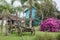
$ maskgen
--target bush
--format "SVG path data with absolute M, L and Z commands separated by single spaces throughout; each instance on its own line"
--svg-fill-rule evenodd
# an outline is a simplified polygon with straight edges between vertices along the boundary
M 40 26 L 39 30 L 43 31 L 54 32 L 58 32 L 60 29 L 60 20 L 59 20 L 55 18 L 48 18 L 42 22 Z

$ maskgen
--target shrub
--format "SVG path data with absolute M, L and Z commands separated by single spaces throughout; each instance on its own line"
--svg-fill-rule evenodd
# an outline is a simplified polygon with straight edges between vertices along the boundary
M 54 32 L 58 32 L 60 29 L 60 20 L 59 20 L 55 18 L 48 18 L 42 22 L 40 26 L 39 30 L 43 31 Z

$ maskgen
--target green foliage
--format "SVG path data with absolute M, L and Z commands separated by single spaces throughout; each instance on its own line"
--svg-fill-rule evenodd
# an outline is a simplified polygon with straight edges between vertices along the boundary
M 20 0 L 23 5 L 27 0 Z
M 60 19 L 60 14 L 56 16 L 58 17 L 56 18 Z
M 39 10 L 41 15 L 43 12 L 44 17 L 51 17 L 55 17 L 54 11 L 55 13 L 56 11 L 56 5 L 55 7 L 52 3 L 52 0 L 42 0 L 45 1 L 40 4 L 37 2 L 35 4 L 36 10 L 37 8 L 38 12 Z M 42 13 L 41 12 L 42 11 Z M 54 16 L 53 16 L 53 15 L 54 15 Z
M 12 0 L 11 3 L 12 4 L 13 4 L 15 0 Z
M 45 7 L 45 10 L 43 9 L 44 12 L 46 16 L 53 16 L 55 11 L 56 11 L 56 7 L 52 3 L 51 1 L 47 1 L 47 2 L 46 1 L 44 5 L 45 5 L 44 7 Z M 46 10 L 46 11 L 45 11 Z
M 54 33 L 56 32 L 44 32 L 38 31 L 38 27 L 35 27 L 36 32 L 35 30 L 35 36 L 31 35 L 31 33 L 29 32 L 23 32 L 23 36 L 21 37 L 19 36 L 17 32 L 14 32 L 8 36 L 6 36 L 4 35 L 5 31 L 5 27 L 4 26 L 3 33 L 0 33 L 0 40 L 43 40 L 41 39 L 46 40 L 57 40 L 56 36 L 57 37 L 59 33 L 59 32 Z
M 9 4 L 4 0 L 5 1 L 1 0 L 0 3 L 1 1 L 0 8 L 0 9 L 1 14 L 3 10 L 9 10 L 10 13 L 12 11 L 13 13 L 13 6 L 10 4 Z

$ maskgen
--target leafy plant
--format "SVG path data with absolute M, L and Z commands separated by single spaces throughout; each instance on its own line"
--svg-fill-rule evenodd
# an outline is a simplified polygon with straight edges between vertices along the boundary
M 41 31 L 45 31 L 52 32 L 58 32 L 60 29 L 60 20 L 59 20 L 55 18 L 48 18 L 42 22 L 40 28 Z

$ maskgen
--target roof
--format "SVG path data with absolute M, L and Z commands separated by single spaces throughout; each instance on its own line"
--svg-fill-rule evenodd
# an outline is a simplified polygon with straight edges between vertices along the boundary
M 15 16 L 16 15 L 10 15 L 9 19 L 10 18 L 12 20 L 17 20 L 15 19 L 20 20 L 20 18 Z
M 26 8 L 25 11 L 26 12 L 30 9 Z M 31 7 L 34 8 L 36 11 L 36 8 L 35 7 Z

